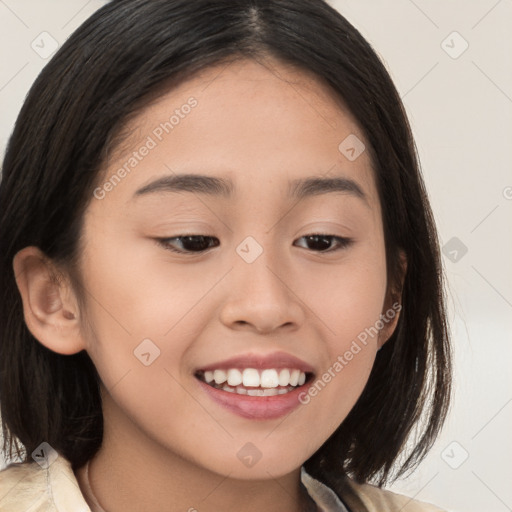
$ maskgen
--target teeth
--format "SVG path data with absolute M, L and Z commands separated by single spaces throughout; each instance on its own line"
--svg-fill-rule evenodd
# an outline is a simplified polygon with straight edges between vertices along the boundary
M 268 396 L 283 395 L 295 389 L 292 385 L 285 388 L 252 389 L 248 389 L 241 386 L 234 388 L 231 387 L 226 384 L 222 385 L 224 386 L 219 386 L 223 391 L 227 391 L 231 393 L 235 393 L 239 395 L 258 396 Z
M 290 381 L 290 370 L 286 369 L 284 369 L 280 371 L 279 376 L 279 385 L 281 386 L 285 386 L 289 385 Z
M 242 373 L 237 369 L 229 369 L 227 373 L 227 381 L 230 386 L 234 386 L 235 387 L 241 384 L 242 382 Z
M 279 377 L 277 371 L 273 369 L 267 369 L 262 371 L 261 375 L 260 382 L 261 387 L 266 388 L 276 388 L 279 384 Z
M 242 369 L 232 368 L 227 370 L 219 369 L 204 372 L 203 378 L 208 384 L 215 385 L 223 389 L 223 385 L 228 388 L 227 391 L 242 394 L 248 394 L 252 396 L 271 396 L 277 394 L 282 394 L 284 388 L 302 386 L 306 380 L 306 374 L 298 369 L 269 369 L 259 370 L 252 368 L 248 368 Z M 267 393 L 263 395 L 259 393 L 264 390 L 267 391 L 275 390 L 276 392 Z M 255 390 L 245 388 L 264 388 Z M 258 391 L 258 393 L 251 393 L 251 391 Z
M 299 381 L 300 375 L 301 372 L 299 370 L 295 369 L 291 371 L 290 380 L 289 382 L 291 386 L 297 386 Z
M 246 387 L 259 387 L 260 385 L 260 377 L 259 372 L 255 369 L 248 368 L 250 369 L 245 369 L 243 372 L 243 385 Z
M 227 381 L 227 375 L 225 371 L 223 370 L 215 370 L 213 373 L 214 379 L 216 384 L 221 384 Z
M 261 389 L 249 389 L 246 393 L 250 396 L 264 396 L 265 391 Z

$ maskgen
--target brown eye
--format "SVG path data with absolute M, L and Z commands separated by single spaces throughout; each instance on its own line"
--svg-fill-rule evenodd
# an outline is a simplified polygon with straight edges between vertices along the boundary
M 163 245 L 165 248 L 174 252 L 183 253 L 188 253 L 203 252 L 211 248 L 219 245 L 219 242 L 217 238 L 203 235 L 184 235 L 170 238 L 158 239 L 159 244 Z M 176 245 L 182 246 L 176 249 Z
M 312 234 L 301 237 L 299 240 L 305 240 L 306 248 L 310 249 L 316 252 L 331 252 L 348 247 L 353 241 L 353 240 L 349 238 L 339 237 L 334 235 L 318 234 Z

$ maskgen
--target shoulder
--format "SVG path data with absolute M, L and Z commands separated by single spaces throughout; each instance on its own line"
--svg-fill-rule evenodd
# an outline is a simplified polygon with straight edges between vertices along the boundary
M 60 456 L 47 468 L 42 468 L 36 462 L 26 463 L 12 463 L 0 472 L 0 511 L 5 512 L 55 512 L 90 512 L 81 492 L 70 464 L 64 457 Z
M 18 463 L 12 464 L 0 472 L 0 510 L 7 512 L 13 512 L 22 511 L 27 509 L 42 510 L 52 510 L 48 494 L 46 491 L 47 486 L 46 479 L 46 471 L 35 463 Z
M 443 510 L 431 504 L 418 501 L 406 496 L 402 495 L 368 484 L 357 484 L 349 479 L 349 485 L 367 508 L 369 512 L 394 512 L 398 511 L 405 512 L 444 512 Z

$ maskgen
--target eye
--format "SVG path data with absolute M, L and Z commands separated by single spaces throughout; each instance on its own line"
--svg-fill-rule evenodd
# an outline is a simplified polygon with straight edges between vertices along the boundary
M 353 239 L 325 234 L 313 234 L 309 235 L 305 235 L 297 240 L 305 240 L 306 246 L 305 248 L 309 248 L 317 252 L 332 252 L 346 248 L 353 243 Z
M 202 235 L 182 235 L 177 237 L 157 239 L 157 242 L 166 249 L 173 252 L 185 254 L 190 253 L 201 253 L 220 245 L 218 238 Z M 332 252 L 346 248 L 353 243 L 352 239 L 333 235 L 321 234 L 312 234 L 301 237 L 297 240 L 304 240 L 306 244 L 301 246 L 316 252 Z M 178 249 L 176 245 L 180 246 Z
M 182 235 L 176 237 L 160 239 L 157 239 L 158 243 L 168 250 L 179 253 L 196 253 L 203 252 L 211 248 L 219 245 L 219 242 L 217 238 L 203 235 Z M 178 243 L 182 248 L 179 249 L 174 246 Z

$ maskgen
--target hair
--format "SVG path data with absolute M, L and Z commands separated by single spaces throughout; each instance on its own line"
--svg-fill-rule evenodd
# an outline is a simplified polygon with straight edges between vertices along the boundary
M 384 65 L 370 45 L 345 18 L 323 0 L 114 0 L 95 12 L 66 41 L 42 71 L 28 93 L 7 146 L 0 189 L 0 401 L 5 454 L 12 458 L 14 451 L 28 463 L 32 451 L 44 440 L 68 459 L 75 470 L 87 462 L 101 447 L 103 429 L 99 377 L 87 352 L 63 356 L 45 348 L 27 329 L 12 267 L 13 256 L 25 246 L 37 246 L 52 261 L 66 266 L 78 286 L 81 278 L 75 271 L 80 254 L 83 218 L 107 155 L 122 142 L 127 122 L 152 101 L 169 91 L 174 85 L 215 64 L 268 57 L 314 74 L 348 107 L 362 129 L 370 154 L 382 211 L 389 287 L 401 288 L 401 312 L 395 331 L 376 357 L 369 380 L 353 409 L 335 432 L 304 464 L 306 471 L 338 492 L 346 492 L 346 481 L 386 483 L 403 457 L 394 479 L 416 466 L 430 449 L 446 417 L 451 391 L 451 352 L 445 308 L 444 282 L 436 229 L 420 169 L 411 129 L 401 99 Z M 407 256 L 407 270 L 401 275 L 400 250 Z M 414 432 L 414 443 L 402 456 Z

